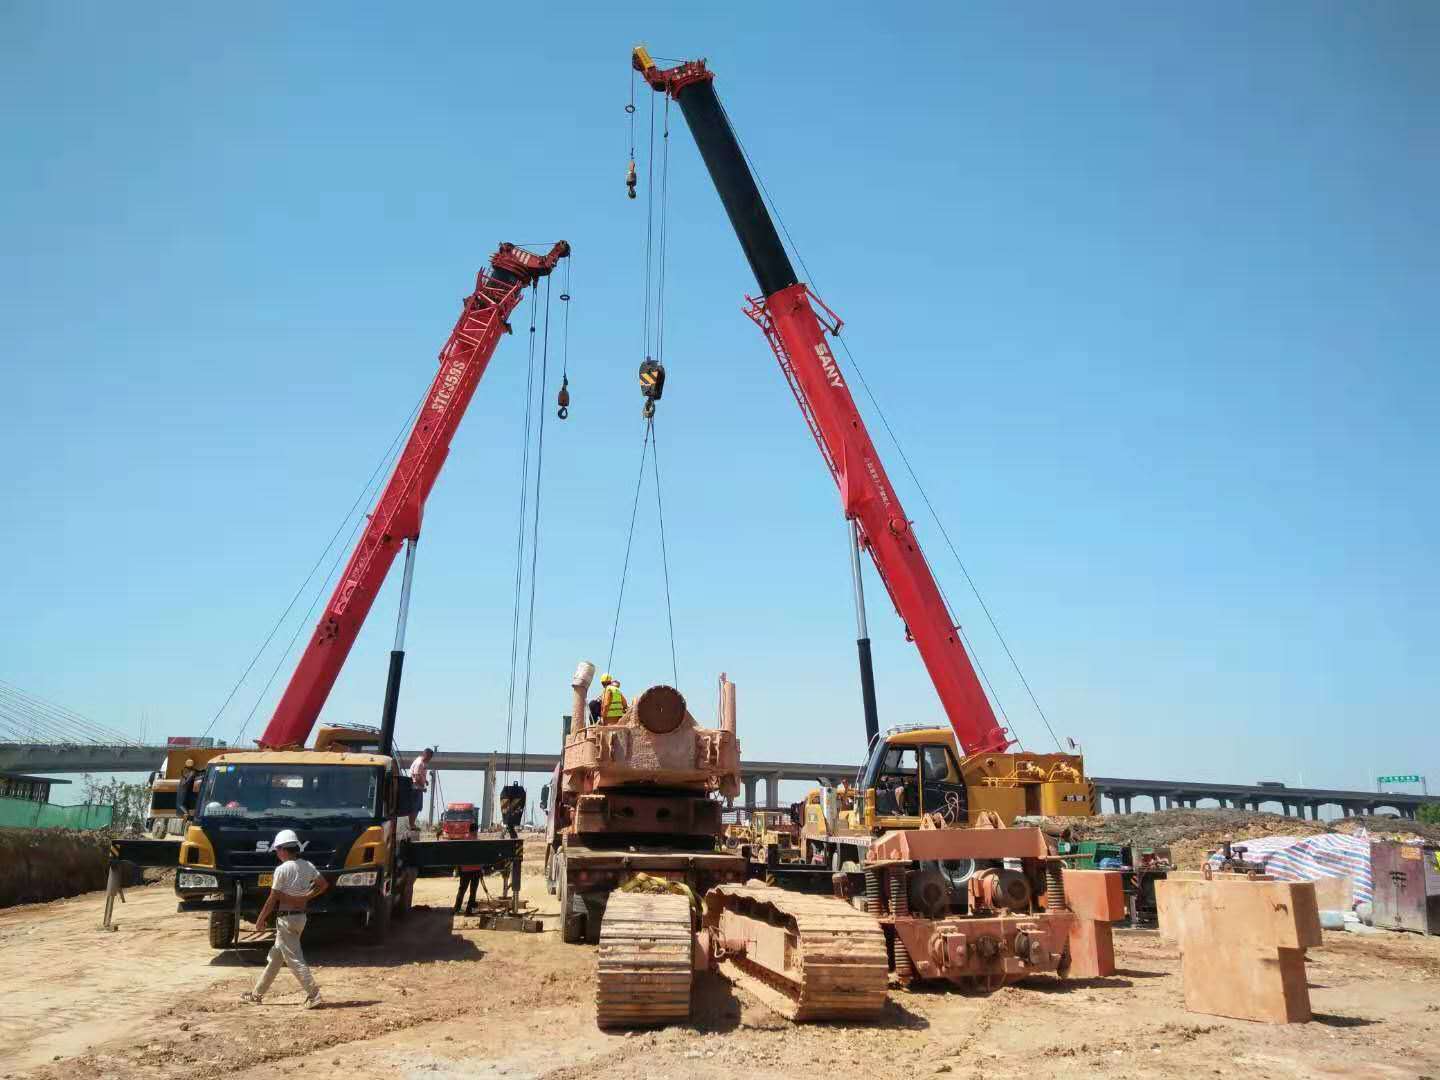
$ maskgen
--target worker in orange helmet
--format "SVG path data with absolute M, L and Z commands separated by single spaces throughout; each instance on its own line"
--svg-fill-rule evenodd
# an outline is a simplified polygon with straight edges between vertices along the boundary
M 602 692 L 600 702 L 600 722 L 608 724 L 618 722 L 624 715 L 628 708 L 628 703 L 620 687 L 620 682 L 608 673 L 601 675 Z

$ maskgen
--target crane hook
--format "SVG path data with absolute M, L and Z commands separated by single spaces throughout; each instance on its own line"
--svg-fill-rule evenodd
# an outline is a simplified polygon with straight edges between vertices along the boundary
M 568 376 L 562 376 L 562 385 L 558 392 L 557 399 L 557 415 L 560 420 L 565 420 L 568 416 L 568 409 L 570 402 L 570 395 L 568 389 Z
M 646 419 L 653 417 L 655 404 L 662 397 L 665 381 L 665 370 L 662 364 L 647 356 L 640 366 L 638 375 L 642 394 L 645 400 L 643 414 Z
M 633 199 L 637 198 L 636 188 L 638 179 L 635 161 L 632 159 L 629 163 L 626 182 L 628 198 Z

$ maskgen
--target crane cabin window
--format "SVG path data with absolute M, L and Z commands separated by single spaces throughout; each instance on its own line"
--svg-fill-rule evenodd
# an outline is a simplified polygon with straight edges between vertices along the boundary
M 906 816 L 919 814 L 919 755 L 916 746 L 887 748 L 874 782 L 877 813 L 883 816 Z

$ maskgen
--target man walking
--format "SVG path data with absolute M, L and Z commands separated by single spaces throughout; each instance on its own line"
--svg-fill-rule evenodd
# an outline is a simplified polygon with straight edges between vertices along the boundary
M 275 942 L 269 953 L 267 966 L 252 990 L 243 994 L 241 999 L 258 1005 L 283 966 L 289 967 L 306 993 L 305 1008 L 316 1008 L 320 1002 L 320 989 L 314 980 L 301 948 L 301 937 L 307 921 L 306 905 L 329 889 L 329 884 L 309 861 L 301 857 L 302 846 L 294 830 L 283 829 L 276 836 L 271 848 L 281 862 L 274 875 L 270 893 L 255 923 L 257 932 L 263 931 L 277 909 Z

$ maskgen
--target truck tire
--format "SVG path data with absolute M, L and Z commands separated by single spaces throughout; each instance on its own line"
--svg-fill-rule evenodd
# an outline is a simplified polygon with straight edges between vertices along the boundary
M 565 897 L 567 902 L 562 911 L 561 938 L 565 944 L 578 944 L 586 941 L 586 910 L 583 898 L 576 894 L 570 894 Z
M 587 944 L 598 945 L 600 940 L 602 921 L 608 895 L 604 893 L 589 893 L 578 897 L 584 912 L 584 939 Z
M 392 915 L 392 897 L 378 892 L 374 899 L 366 932 L 367 942 L 374 946 L 382 946 L 388 936 Z
M 213 949 L 222 950 L 234 947 L 237 936 L 237 921 L 234 911 L 211 911 L 209 915 L 208 932 L 210 945 Z
M 394 910 L 394 918 L 404 918 L 410 911 L 413 905 L 413 897 L 415 877 L 408 873 L 405 877 L 405 884 L 400 894 L 399 901 Z

